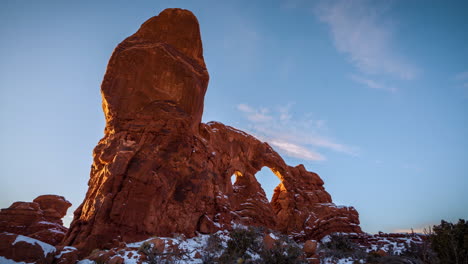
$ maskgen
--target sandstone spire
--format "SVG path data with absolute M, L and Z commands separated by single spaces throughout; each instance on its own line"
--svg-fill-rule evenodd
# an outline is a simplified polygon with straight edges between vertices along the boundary
M 103 100 L 103 107 L 107 121 L 106 128 L 107 133 L 117 130 L 126 129 L 141 125 L 137 120 L 148 119 L 154 119 L 160 110 L 160 104 L 169 104 L 184 113 L 192 119 L 191 125 L 197 130 L 202 117 L 205 93 L 207 88 L 209 76 L 204 61 L 199 27 L 197 19 L 190 11 L 179 9 L 166 9 L 157 16 L 153 17 L 144 23 L 136 33 L 125 40 L 117 46 L 109 62 L 101 89 Z

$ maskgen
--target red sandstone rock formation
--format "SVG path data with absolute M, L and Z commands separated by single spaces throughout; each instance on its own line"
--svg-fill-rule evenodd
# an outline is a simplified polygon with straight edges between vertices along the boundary
M 237 129 L 214 122 L 206 124 L 200 123 L 209 76 L 204 61 L 198 23 L 196 17 L 189 11 L 178 9 L 168 9 L 145 22 L 137 32 L 118 45 L 111 58 L 101 88 L 106 123 L 105 134 L 95 149 L 88 191 L 84 201 L 77 210 L 64 244 L 77 247 L 83 255 L 96 248 L 108 248 L 118 246 L 120 241 L 128 242 L 142 240 L 154 235 L 169 236 L 179 232 L 192 237 L 197 232 L 209 233 L 221 229 L 230 229 L 233 223 L 262 226 L 292 234 L 299 239 L 320 238 L 332 232 L 360 232 L 358 214 L 353 207 L 338 207 L 333 204 L 330 195 L 323 189 L 323 182 L 317 174 L 305 170 L 304 166 L 290 167 L 283 160 L 269 145 Z M 270 204 L 254 175 L 264 166 L 269 167 L 281 181 Z M 231 185 L 231 177 L 236 174 L 236 183 Z
M 61 219 L 65 216 L 67 209 L 72 205 L 64 197 L 55 195 L 43 195 L 38 197 L 32 202 L 15 202 L 8 208 L 0 210 L 0 232 L 6 232 L 23 235 L 34 238 L 52 245 L 56 245 L 62 241 L 68 229 L 64 227 Z
M 12 263 L 11 261 L 23 263 L 49 264 L 53 261 L 56 249 L 50 245 L 34 239 L 25 236 L 4 232 L 6 233 L 0 233 L 0 263 Z

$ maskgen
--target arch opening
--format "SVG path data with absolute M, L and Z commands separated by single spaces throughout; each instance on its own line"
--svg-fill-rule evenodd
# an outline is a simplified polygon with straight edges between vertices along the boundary
M 236 173 L 235 175 L 234 173 L 231 177 L 231 184 L 234 185 L 237 179 Z
M 240 177 L 242 176 L 242 173 L 239 171 L 234 171 L 234 172 L 231 176 L 231 182 L 232 186 L 234 186 L 239 176 Z
M 260 184 L 265 193 L 267 198 L 270 203 L 272 199 L 273 198 L 274 190 L 281 182 L 281 181 L 278 177 L 278 176 L 273 173 L 272 169 L 266 166 L 263 166 L 261 170 L 256 173 L 255 176 L 257 180 Z

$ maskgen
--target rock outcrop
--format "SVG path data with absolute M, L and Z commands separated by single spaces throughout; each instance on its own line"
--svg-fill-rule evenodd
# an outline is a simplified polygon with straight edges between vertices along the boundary
M 181 233 L 189 237 L 194 236 L 197 232 L 208 233 L 223 229 L 230 229 L 234 223 L 262 226 L 294 235 L 298 239 L 318 239 L 332 232 L 361 232 L 357 212 L 353 207 L 336 207 L 323 186 L 323 182 L 317 174 L 308 171 L 301 165 L 292 168 L 267 144 L 237 129 L 215 122 L 201 123 L 204 99 L 209 77 L 204 61 L 198 21 L 190 11 L 179 9 L 167 9 L 145 22 L 137 32 L 118 45 L 111 58 L 101 88 L 106 123 L 105 134 L 94 150 L 94 157 L 88 191 L 82 204 L 78 207 L 63 245 L 74 246 L 84 255 L 97 248 L 110 248 L 118 246 L 121 241 L 130 242 L 142 240 L 154 235 L 165 236 Z M 271 204 L 254 175 L 265 166 L 269 167 L 282 182 L 275 189 Z M 231 183 L 231 175 L 236 175 L 235 184 Z
M 18 262 L 23 263 L 50 264 L 53 261 L 56 251 L 55 247 L 35 239 L 29 237 L 5 232 L 6 233 L 0 233 L 0 263 L 14 263 Z
M 55 195 L 43 195 L 38 197 L 32 202 L 14 202 L 9 208 L 1 209 L 0 214 L 0 233 L 5 232 L 23 235 L 45 242 L 52 245 L 56 245 L 62 241 L 68 229 L 63 226 L 62 218 L 66 215 L 67 209 L 72 205 L 64 197 Z

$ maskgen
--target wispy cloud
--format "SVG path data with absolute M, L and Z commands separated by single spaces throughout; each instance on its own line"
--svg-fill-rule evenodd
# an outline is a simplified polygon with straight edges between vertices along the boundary
M 247 117 L 250 121 L 255 122 L 267 122 L 272 120 L 272 116 L 268 115 L 269 110 L 265 108 L 259 109 L 255 109 L 245 104 L 239 104 L 238 106 L 238 110 L 243 111 L 241 112 L 247 113 Z
M 246 104 L 238 104 L 237 109 L 243 113 L 249 122 L 247 129 L 262 140 L 266 141 L 286 155 L 297 158 L 314 161 L 321 161 L 326 160 L 325 156 L 316 149 L 324 149 L 351 155 L 357 155 L 357 148 L 339 143 L 329 137 L 323 136 L 327 128 L 325 120 L 313 118 L 311 116 L 295 117 L 290 110 L 293 104 L 289 104 L 272 109 L 264 108 L 255 108 Z
M 285 152 L 285 154 L 290 156 L 293 157 L 308 160 L 317 161 L 321 161 L 325 160 L 325 157 L 321 154 L 317 152 L 312 151 L 303 146 L 296 145 L 296 144 L 284 141 L 277 139 L 272 139 L 268 141 L 270 142 L 269 143 L 274 146 Z
M 386 19 L 384 15 L 387 8 L 381 6 L 377 7 L 375 2 L 360 0 L 353 1 L 340 0 L 336 1 L 323 1 L 315 8 L 315 13 L 319 20 L 328 25 L 333 39 L 334 44 L 338 51 L 347 55 L 349 59 L 357 68 L 361 73 L 369 75 L 385 75 L 400 79 L 407 80 L 413 79 L 417 76 L 419 69 L 413 65 L 405 58 L 395 51 L 394 42 L 393 29 L 390 22 Z
M 383 83 L 367 78 L 352 74 L 350 77 L 352 80 L 358 83 L 363 84 L 372 89 L 383 90 L 388 91 L 394 93 L 397 91 L 397 88 L 388 86 Z

